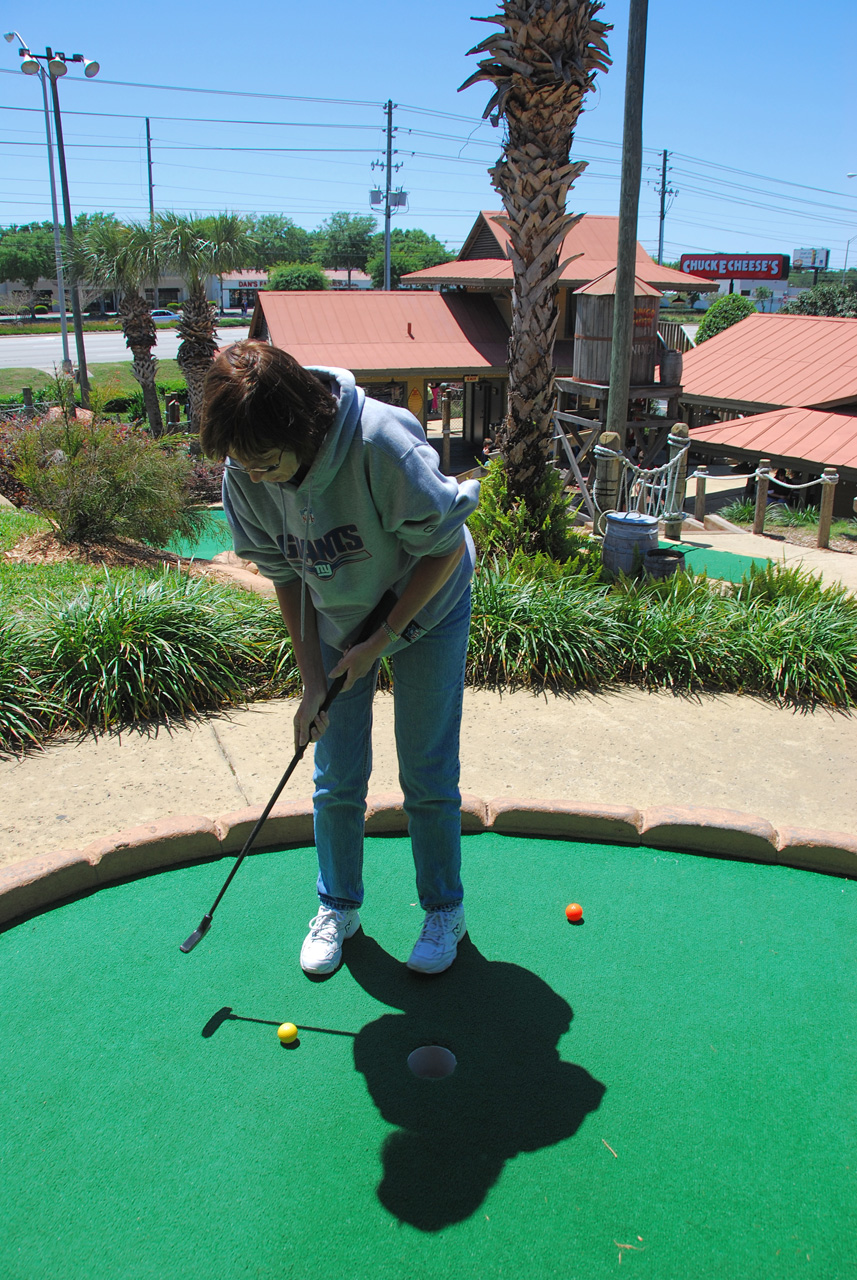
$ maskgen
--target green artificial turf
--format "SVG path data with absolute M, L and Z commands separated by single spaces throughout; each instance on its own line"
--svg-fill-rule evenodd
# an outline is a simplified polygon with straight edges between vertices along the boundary
M 402 967 L 420 926 L 409 847 L 401 838 L 367 840 L 364 932 L 345 945 L 346 965 L 328 981 L 310 981 L 298 970 L 297 954 L 315 905 L 313 849 L 252 855 L 224 898 L 209 934 L 189 956 L 177 949 L 215 897 L 233 861 L 226 858 L 114 886 L 36 916 L 0 935 L 0 992 L 3 1275 L 9 1280 L 344 1276 L 380 1280 L 503 1277 L 622 1277 L 846 1280 L 857 1268 L 857 1161 L 855 1151 L 857 883 L 806 872 L 641 849 L 507 838 L 485 833 L 463 840 L 469 936 L 447 974 L 421 979 Z M 448 1081 L 417 1081 L 406 1069 L 408 1051 L 434 1041 L 453 1049 L 459 1066 Z M 280 1046 L 275 1027 L 287 1019 L 301 1028 L 296 1046 Z M 584 924 L 571 927 L 562 912 L 569 899 L 584 904 Z
M 192 540 L 173 540 L 164 548 L 182 557 L 211 560 L 215 555 L 232 548 L 232 539 L 223 509 L 214 507 L 209 510 L 210 523 L 208 529 L 200 538 Z
M 753 566 L 765 568 L 770 562 L 767 557 L 753 557 L 675 542 L 659 541 L 659 547 L 684 552 L 686 568 L 698 573 L 705 573 L 711 578 L 739 583 L 748 575 Z

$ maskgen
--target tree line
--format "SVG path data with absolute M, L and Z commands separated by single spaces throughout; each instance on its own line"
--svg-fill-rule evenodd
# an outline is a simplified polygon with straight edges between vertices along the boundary
M 238 269 L 276 270 L 278 282 L 269 286 L 281 289 L 314 289 L 328 287 L 324 268 L 343 269 L 349 272 L 359 270 L 368 272 L 375 288 L 384 288 L 384 237 L 374 217 L 337 212 L 315 229 L 307 230 L 282 213 L 255 216 L 221 215 L 186 220 L 198 224 L 214 224 L 226 218 L 241 235 L 249 257 L 238 264 Z M 0 282 L 21 281 L 30 293 L 40 278 L 56 279 L 54 233 L 51 221 L 0 227 Z M 391 287 L 397 288 L 402 275 L 451 260 L 453 256 L 437 238 L 422 230 L 394 228 L 391 233 Z M 74 224 L 74 240 L 85 240 L 91 229 L 104 225 L 129 226 L 110 213 L 79 214 Z M 63 255 L 74 258 L 63 232 Z

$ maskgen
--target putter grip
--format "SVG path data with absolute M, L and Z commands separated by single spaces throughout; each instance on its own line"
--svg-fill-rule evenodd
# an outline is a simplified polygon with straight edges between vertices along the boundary
M 347 647 L 367 641 L 377 631 L 397 601 L 395 593 L 388 590 L 367 618 L 356 637 L 352 639 Z M 324 700 L 317 714 L 327 711 L 345 683 L 346 678 L 344 674 L 335 679 L 331 684 Z

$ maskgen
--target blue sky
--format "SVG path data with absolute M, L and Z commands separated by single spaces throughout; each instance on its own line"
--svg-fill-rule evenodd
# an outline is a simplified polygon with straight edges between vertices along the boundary
M 47 46 L 99 60 L 101 73 L 89 81 L 74 67 L 60 85 L 73 211 L 101 209 L 129 217 L 148 215 L 144 117 L 151 118 L 156 206 L 191 211 L 284 212 L 309 229 L 337 210 L 370 213 L 368 190 L 385 179 L 371 164 L 384 159 L 384 102 L 394 101 L 396 183 L 409 193 L 407 210 L 396 215 L 395 226 L 424 228 L 457 250 L 480 208 L 500 207 L 486 172 L 498 153 L 500 133 L 479 118 L 491 92 L 485 83 L 457 93 L 478 62 L 466 53 L 492 29 L 470 17 L 497 13 L 497 6 L 474 0 L 433 0 L 425 4 L 289 0 L 246 7 L 220 0 L 199 4 L 151 0 L 143 6 L 96 0 L 73 6 L 66 0 L 1 1 L 3 32 L 17 28 L 39 53 Z M 787 252 L 806 245 L 830 247 L 832 266 L 842 266 L 848 239 L 850 262 L 857 264 L 857 180 L 845 176 L 856 170 L 854 50 L 857 46 L 857 4 L 852 0 L 830 0 L 814 25 L 798 0 L 650 0 L 644 114 L 644 168 L 638 237 L 652 253 L 657 249 L 661 151 L 669 150 L 669 183 L 677 190 L 665 222 L 665 258 L 698 251 Z M 37 79 L 20 75 L 17 44 L 0 44 L 0 225 L 50 217 L 41 95 Z M 600 17 L 615 25 L 609 39 L 614 66 L 598 83 L 577 126 L 573 155 L 592 162 L 569 198 L 574 211 L 615 215 L 618 207 L 628 0 L 608 0 Z

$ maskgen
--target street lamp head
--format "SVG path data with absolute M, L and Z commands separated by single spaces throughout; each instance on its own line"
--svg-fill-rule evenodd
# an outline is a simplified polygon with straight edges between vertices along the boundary
M 97 61 L 93 60 L 84 59 L 84 73 L 86 77 L 91 78 L 97 75 L 100 70 L 100 65 Z
M 68 70 L 65 60 L 59 54 L 55 54 L 49 59 L 48 66 L 52 78 L 57 79 L 67 74 Z
M 39 64 L 35 57 L 25 49 L 22 53 L 22 58 L 21 69 L 24 74 L 31 75 L 37 75 L 39 72 Z

